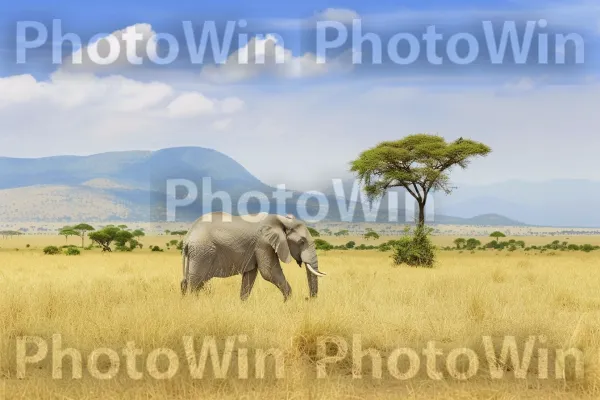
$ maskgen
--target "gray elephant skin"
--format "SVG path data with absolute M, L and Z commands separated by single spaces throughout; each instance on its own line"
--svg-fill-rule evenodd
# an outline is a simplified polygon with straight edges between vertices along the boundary
M 235 216 L 225 213 L 210 213 L 203 216 L 194 222 L 183 241 L 182 253 L 183 257 L 183 279 L 181 283 L 182 294 L 199 291 L 211 279 L 217 277 L 221 278 L 242 274 L 240 298 L 244 301 L 250 296 L 258 272 L 266 280 L 274 284 L 282 293 L 285 301 L 290 297 L 292 290 L 284 275 L 280 262 L 289 263 L 293 258 L 300 267 L 305 264 L 310 296 L 316 298 L 318 291 L 318 278 L 326 275 L 318 270 L 318 260 L 314 240 L 304 222 L 290 215 L 284 216 L 264 213 L 253 215 Z

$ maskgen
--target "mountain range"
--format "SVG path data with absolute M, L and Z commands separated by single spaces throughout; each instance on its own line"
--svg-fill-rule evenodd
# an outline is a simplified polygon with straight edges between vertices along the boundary
M 237 208 L 238 200 L 249 191 L 264 193 L 269 200 L 269 212 L 277 212 L 277 202 L 272 194 L 276 189 L 262 182 L 232 158 L 214 150 L 197 147 L 180 147 L 153 151 L 132 151 L 105 153 L 88 156 L 60 156 L 32 159 L 0 157 L 0 221 L 10 222 L 27 221 L 164 221 L 167 217 L 168 190 L 167 182 L 173 179 L 184 180 L 198 187 L 197 200 L 186 206 L 178 208 L 175 216 L 178 221 L 193 221 L 212 205 L 212 211 L 226 210 L 220 200 L 211 201 L 202 190 L 203 178 L 210 177 L 210 193 L 232 198 L 232 213 L 260 212 L 260 203 L 255 199 L 250 199 L 246 210 Z M 450 196 L 434 194 L 435 223 L 446 224 L 515 226 L 522 225 L 600 227 L 600 216 L 594 216 L 592 205 L 600 201 L 600 182 L 569 180 L 537 183 L 518 182 L 514 181 L 485 186 L 462 185 Z M 364 221 L 363 203 L 350 197 L 353 181 L 342 181 L 346 197 L 340 200 L 330 180 L 314 185 L 324 194 L 316 198 L 303 199 L 301 192 L 291 191 L 284 205 L 287 212 L 303 217 L 297 205 L 302 203 L 310 216 L 319 213 L 319 201 L 326 201 L 330 206 L 325 220 L 338 221 L 345 215 L 336 205 L 342 200 L 342 209 L 354 204 L 353 222 Z M 400 190 L 398 206 L 388 207 L 388 197 L 383 199 L 377 218 L 377 222 L 389 222 L 390 215 L 399 214 L 400 223 L 404 222 L 404 194 Z M 178 186 L 171 198 L 184 199 L 189 190 L 183 186 Z

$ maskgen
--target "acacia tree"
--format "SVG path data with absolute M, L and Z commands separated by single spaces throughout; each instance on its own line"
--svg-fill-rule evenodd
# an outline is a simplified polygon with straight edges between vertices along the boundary
M 506 237 L 506 236 L 503 232 L 497 231 L 490 233 L 490 237 L 491 237 L 495 238 L 496 242 L 497 243 L 498 243 L 498 239 L 502 237 Z
M 83 249 L 84 245 L 84 241 L 86 233 L 86 232 L 90 232 L 96 230 L 91 225 L 83 223 L 82 223 L 72 227 L 72 230 L 76 231 L 81 238 L 82 242 L 81 246 Z
M 453 142 L 447 143 L 443 137 L 437 135 L 421 134 L 414 134 L 397 141 L 387 141 L 361 153 L 359 157 L 351 163 L 351 171 L 356 173 L 359 179 L 364 185 L 364 190 L 371 201 L 384 195 L 388 189 L 395 187 L 403 187 L 416 201 L 419 207 L 418 226 L 423 227 L 425 223 L 425 206 L 430 192 L 438 190 L 450 194 L 452 189 L 450 185 L 449 172 L 454 167 L 466 168 L 474 156 L 487 156 L 492 150 L 485 144 L 461 138 Z
M 59 230 L 59 235 L 64 236 L 65 236 L 65 240 L 67 243 L 69 235 L 70 236 L 79 236 L 79 234 L 74 228 L 69 226 L 65 226 Z
M 455 244 L 457 249 L 461 249 L 466 243 L 467 242 L 466 239 L 462 238 L 458 238 L 453 241 L 454 245 Z
M 379 234 L 372 230 L 368 230 L 363 236 L 366 240 L 373 239 L 378 239 L 380 238 Z

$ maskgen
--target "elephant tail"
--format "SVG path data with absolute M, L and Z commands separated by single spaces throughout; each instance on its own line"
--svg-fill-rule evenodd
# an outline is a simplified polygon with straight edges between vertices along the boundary
M 181 289 L 182 295 L 185 295 L 187 291 L 188 285 L 189 263 L 188 245 L 186 244 L 185 244 L 182 249 L 182 260 L 183 274 L 183 278 L 181 282 Z

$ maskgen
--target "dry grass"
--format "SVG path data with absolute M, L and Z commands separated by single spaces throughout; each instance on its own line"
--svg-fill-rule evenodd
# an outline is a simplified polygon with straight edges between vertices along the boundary
M 238 301 L 240 278 L 213 280 L 209 291 L 197 297 L 181 298 L 178 287 L 182 275 L 178 252 L 111 254 L 85 251 L 80 257 L 45 256 L 38 250 L 4 251 L 0 255 L 0 398 L 135 398 L 271 398 L 316 399 L 346 398 L 501 399 L 530 398 L 598 398 L 600 394 L 600 259 L 597 254 L 565 253 L 553 257 L 520 253 L 441 253 L 438 268 L 432 270 L 392 267 L 388 254 L 374 251 L 329 252 L 321 255 L 320 265 L 330 276 L 321 280 L 320 295 L 315 301 L 306 301 L 307 289 L 304 271 L 291 264 L 283 268 L 294 291 L 293 299 L 284 304 L 279 290 L 259 277 L 248 303 Z M 53 380 L 49 358 L 38 365 L 28 366 L 25 379 L 16 379 L 16 338 L 30 334 L 49 340 L 54 333 L 61 333 L 64 347 L 77 348 L 85 358 L 95 348 L 106 347 L 120 351 L 131 340 L 143 351 L 142 361 L 152 349 L 168 347 L 180 354 L 180 373 L 168 380 L 154 380 L 140 362 L 144 376 L 139 382 L 128 378 L 123 356 L 118 377 L 107 381 L 94 380 L 85 369 L 81 380 L 70 380 L 70 361 L 64 360 L 64 379 Z M 267 379 L 237 379 L 236 352 L 227 380 L 213 379 L 211 367 L 203 380 L 190 379 L 181 338 L 191 334 L 199 340 L 211 335 L 221 338 L 247 334 L 250 364 L 255 348 L 279 348 L 285 353 L 285 378 L 276 380 L 268 363 Z M 530 335 L 545 336 L 548 349 L 578 347 L 585 352 L 585 378 L 577 381 L 568 370 L 565 379 L 555 380 L 552 353 L 550 357 L 550 379 L 537 380 L 538 352 L 534 353 L 527 379 L 515 379 L 509 370 L 505 379 L 493 380 L 489 377 L 481 336 L 493 336 L 500 347 L 504 335 L 515 336 L 521 345 Z M 396 380 L 387 371 L 386 357 L 397 347 L 424 348 L 429 340 L 445 352 L 438 360 L 445 378 L 439 382 L 426 378 L 424 358 L 418 375 L 409 381 Z M 347 339 L 350 355 L 328 371 L 328 379 L 316 380 L 315 351 L 318 336 L 337 335 Z M 449 376 L 444 361 L 450 349 L 467 346 L 477 352 L 481 369 L 475 377 L 462 383 Z M 355 333 L 361 335 L 363 348 L 376 347 L 383 356 L 383 380 L 369 378 L 373 367 L 365 356 L 362 379 L 352 379 L 352 337 Z M 30 241 L 33 247 L 43 246 L 49 238 L 24 237 L 3 248 L 10 249 Z M 148 242 L 163 243 L 165 238 L 149 238 Z

